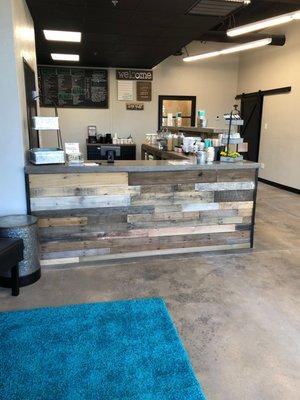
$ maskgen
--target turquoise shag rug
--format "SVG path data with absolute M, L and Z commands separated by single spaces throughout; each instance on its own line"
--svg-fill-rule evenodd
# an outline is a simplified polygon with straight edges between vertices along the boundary
M 44 308 L 22 311 L 0 313 L 0 399 L 15 400 L 138 400 L 204 400 L 205 397 L 194 373 L 188 357 L 170 317 L 164 302 L 160 299 L 142 299 Z

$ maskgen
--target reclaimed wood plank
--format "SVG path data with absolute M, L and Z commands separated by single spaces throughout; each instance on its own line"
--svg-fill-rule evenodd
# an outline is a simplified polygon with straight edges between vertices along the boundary
M 62 227 L 40 228 L 39 233 L 40 241 L 43 242 L 54 239 L 59 240 L 64 240 L 74 238 L 79 238 L 83 240 L 86 238 L 102 236 L 110 232 L 124 232 L 128 231 L 129 227 L 127 222 L 123 223 L 117 223 L 101 224 L 84 226 Z
M 129 184 L 134 186 L 139 185 L 147 186 L 148 185 L 166 185 L 171 184 L 171 185 L 183 183 L 184 184 L 190 183 L 207 182 L 216 182 L 216 170 L 208 170 L 206 171 L 185 171 L 163 172 L 139 172 L 129 173 Z
M 205 234 L 169 236 L 161 237 L 145 237 L 141 238 L 137 237 L 131 238 L 109 238 L 105 237 L 97 240 L 75 241 L 54 241 L 41 244 L 43 254 L 61 253 L 79 251 L 95 251 L 98 249 L 107 249 L 120 248 L 127 249 L 135 246 L 141 250 L 149 248 L 150 246 L 158 248 L 162 247 L 172 246 L 176 247 L 180 243 L 185 243 L 191 246 L 194 242 L 201 243 L 204 245 L 211 244 L 211 245 L 220 244 L 236 243 L 250 240 L 250 233 L 246 231 L 235 231 L 231 232 L 225 232 Z
M 183 248 L 176 248 L 160 250 L 141 251 L 116 254 L 111 254 L 103 256 L 80 257 L 80 262 L 102 261 L 114 259 L 114 260 L 119 259 L 142 258 L 152 256 L 158 257 L 159 256 L 177 254 L 185 254 L 194 253 L 211 252 L 229 250 L 246 249 L 250 248 L 250 243 L 239 243 L 237 244 L 226 245 L 208 246 L 199 247 Z M 63 264 L 63 259 L 61 259 L 60 263 Z
M 254 197 L 254 190 L 239 190 L 231 191 L 233 190 L 229 190 L 225 191 L 216 191 L 214 195 L 214 202 L 236 202 L 249 201 L 253 201 Z
M 202 220 L 198 218 L 198 220 L 192 219 L 194 220 L 173 220 L 140 222 L 128 223 L 128 229 L 141 229 L 145 228 L 150 229 L 155 228 L 178 228 L 185 227 L 204 226 L 212 225 L 214 226 L 218 225 L 239 224 L 243 224 L 243 217 L 227 217 L 223 218 L 216 218 L 204 219 Z
M 190 192 L 184 192 L 162 193 L 150 193 L 134 196 L 131 197 L 131 205 L 141 205 L 143 204 L 148 205 L 166 205 L 179 204 L 187 202 L 205 202 L 205 203 L 214 201 L 214 192 L 202 192 L 192 191 Z
M 235 231 L 235 226 L 234 224 L 230 224 L 228 225 L 214 225 L 187 227 L 179 227 L 165 228 L 149 229 L 148 232 L 149 237 L 164 236 L 178 235 L 189 234 L 209 233 L 224 232 L 230 232 Z
M 42 218 L 38 219 L 38 227 L 40 228 L 55 227 L 76 226 L 80 226 L 87 225 L 87 221 L 88 221 L 87 217 L 67 217 L 63 218 Z
M 182 212 L 182 208 L 181 204 L 170 204 L 168 205 L 152 205 L 154 209 L 153 212 L 157 213 L 170 212 Z
M 185 203 L 181 205 L 183 213 L 184 212 L 195 211 L 209 211 L 223 209 L 234 209 L 238 210 L 243 209 L 252 209 L 253 207 L 253 201 L 245 201 L 241 202 L 223 202 L 201 203 Z
M 249 243 L 250 239 L 250 235 L 248 238 L 244 238 L 239 241 L 235 243 L 231 243 L 209 244 L 211 243 L 206 244 L 202 241 L 196 242 L 198 241 L 192 242 L 184 242 L 170 243 L 152 244 L 148 245 L 144 248 L 140 246 L 133 246 L 126 248 L 119 247 L 115 247 L 110 249 L 110 254 L 116 254 L 121 253 L 134 252 L 154 250 L 159 250 L 177 248 L 181 248 L 181 249 L 194 247 L 199 248 L 204 247 L 210 247 L 214 248 L 216 246 L 221 245 L 225 245 L 244 244 Z
M 59 259 L 64 258 L 72 258 L 76 257 L 101 255 L 110 254 L 110 249 L 108 248 L 99 248 L 95 249 L 90 249 L 70 250 L 64 251 L 60 252 L 60 251 L 49 253 L 42 253 L 41 256 L 41 260 Z
M 237 224 L 236 226 L 236 230 L 239 231 L 250 231 L 252 226 L 250 225 L 252 224 L 246 224 L 242 223 L 244 224 Z
M 90 218 L 102 216 L 117 215 L 123 214 L 125 215 L 130 214 L 134 214 L 151 213 L 155 211 L 155 207 L 142 205 L 143 206 L 130 206 L 103 208 L 99 207 L 91 208 L 81 208 L 62 210 L 48 210 L 34 211 L 33 214 L 39 218 L 47 218 L 70 217 L 77 217 L 86 216 Z M 177 208 L 180 210 L 180 206 L 178 204 Z
M 199 213 L 199 216 L 201 220 L 208 219 L 206 220 L 217 218 L 230 217 L 241 216 L 243 216 L 238 214 L 239 210 L 237 209 L 219 209 L 217 210 L 200 211 Z
M 90 208 L 109 207 L 130 206 L 130 195 L 113 195 L 111 196 L 91 196 L 57 197 L 49 197 L 31 198 L 31 208 L 33 212 L 43 210 L 49 210 L 83 208 Z
M 128 173 L 112 172 L 114 173 L 88 173 L 66 174 L 29 174 L 29 180 L 30 188 L 57 187 L 84 187 L 96 185 L 128 185 Z
M 197 211 L 201 211 L 218 210 L 220 207 L 219 203 L 213 203 L 215 202 L 207 203 L 201 203 L 197 202 L 193 203 L 189 202 L 190 203 L 186 203 L 182 204 L 182 211 L 184 212 Z
M 248 223 L 241 217 L 230 217 L 226 218 L 218 218 L 207 220 L 157 221 L 113 224 L 100 227 L 91 226 L 86 228 L 77 228 L 73 227 L 72 229 L 63 228 L 48 229 L 50 228 L 41 228 L 39 231 L 40 243 L 46 243 L 50 241 L 67 240 L 80 240 L 85 241 L 89 240 L 112 239 L 117 238 L 118 240 L 125 237 L 131 237 L 128 232 L 132 231 L 136 232 L 141 230 L 142 234 L 141 237 L 149 237 L 145 234 L 145 230 L 165 228 L 174 228 L 174 232 L 180 228 L 184 228 L 189 227 L 193 228 L 196 226 L 202 227 L 203 226 L 214 226 L 219 225 L 221 226 L 235 224 L 235 225 Z M 138 237 L 137 235 L 132 235 L 133 238 Z
M 198 191 L 224 191 L 249 190 L 253 190 L 255 187 L 255 183 L 251 181 L 249 183 L 248 181 L 242 182 L 234 182 L 228 181 L 230 182 L 224 182 L 202 183 L 196 183 L 195 186 L 195 190 Z
M 41 260 L 40 262 L 42 266 L 49 266 L 50 269 L 52 266 L 56 266 L 68 264 L 74 264 L 84 262 L 98 262 L 102 261 L 122 259 L 141 258 L 153 256 L 159 256 L 177 254 L 186 254 L 195 253 L 210 252 L 231 250 L 246 249 L 250 249 L 250 243 L 238 243 L 238 244 L 207 246 L 197 247 L 175 248 L 159 250 L 140 251 L 134 252 L 123 253 L 115 254 L 111 254 L 96 256 L 90 256 L 67 259 L 65 258 L 49 260 Z
M 247 208 L 249 209 L 239 209 L 238 211 L 238 215 L 244 217 L 250 217 L 252 216 L 252 212 L 253 212 L 252 208 Z
M 238 181 L 236 182 L 246 181 L 250 181 L 255 182 L 255 169 L 247 169 L 245 170 L 241 169 L 235 170 L 237 169 L 234 169 L 230 170 L 218 170 L 217 173 L 217 182 L 231 182 Z
M 34 188 L 30 189 L 30 194 L 31 198 L 42 197 L 49 197 L 84 196 L 89 196 L 112 195 L 136 195 L 140 194 L 140 186 L 115 185 L 107 186 L 98 186 L 94 186 L 84 187 L 54 187 Z
M 141 188 L 141 192 L 142 194 L 147 193 L 159 193 L 170 192 L 193 191 L 195 190 L 195 184 L 191 183 L 192 184 L 174 184 L 152 185 L 148 185 L 138 186 Z
M 40 260 L 40 265 L 43 266 L 48 266 L 61 265 L 72 264 L 76 264 L 80 262 L 80 258 L 78 257 L 74 257 L 70 258 L 66 258 L 54 259 L 44 260 Z
M 186 212 L 188 213 L 180 212 L 162 212 L 162 213 L 140 214 L 127 215 L 127 222 L 130 223 L 142 222 L 161 221 L 166 221 L 173 220 L 171 221 L 186 220 L 195 220 L 199 218 L 199 212 Z
M 237 210 L 246 209 L 253 209 L 253 201 L 245 201 L 243 202 L 224 202 L 218 203 L 220 209 L 239 209 Z

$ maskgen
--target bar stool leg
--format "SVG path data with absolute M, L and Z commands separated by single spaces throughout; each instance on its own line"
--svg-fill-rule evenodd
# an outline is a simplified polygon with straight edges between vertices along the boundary
M 11 273 L 12 291 L 12 296 L 18 296 L 19 294 L 19 266 L 17 265 L 13 267 L 12 266 Z

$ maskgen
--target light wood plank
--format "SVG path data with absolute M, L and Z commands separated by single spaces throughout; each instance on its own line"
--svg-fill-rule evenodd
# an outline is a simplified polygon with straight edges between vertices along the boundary
M 75 264 L 80 262 L 80 258 L 78 257 L 74 257 L 70 258 L 66 258 L 52 259 L 45 260 L 41 259 L 40 261 L 40 265 L 43 266 L 47 266 L 63 264 Z
M 235 231 L 235 224 L 230 224 L 228 225 L 209 225 L 205 226 L 185 227 L 160 228 L 154 229 L 148 229 L 148 237 L 167 236 L 177 235 L 192 234 L 203 234 L 208 233 L 227 232 L 231 232 Z
M 223 202 L 219 203 L 220 208 L 223 209 L 239 209 L 237 210 L 246 209 L 253 209 L 253 201 L 247 201 L 243 202 Z
M 140 186 L 114 185 L 107 186 L 107 185 L 100 186 L 96 186 L 84 187 L 56 187 L 34 188 L 30 188 L 30 194 L 31 198 L 42 197 L 55 197 L 78 196 L 88 196 L 111 195 L 140 195 Z
M 114 207 L 129 206 L 130 204 L 130 195 L 115 195 L 111 196 L 85 196 L 63 197 L 51 197 L 31 198 L 31 207 L 32 211 L 51 210 L 65 209 L 84 208 Z
M 251 217 L 253 212 L 253 209 L 252 208 L 248 208 L 246 209 L 239 209 L 238 211 L 238 215 L 242 217 Z
M 220 207 L 219 203 L 213 203 L 215 202 L 209 203 L 202 203 L 197 202 L 193 203 L 186 203 L 182 204 L 182 210 L 183 212 L 198 211 L 203 211 L 218 210 Z
M 196 183 L 195 186 L 195 190 L 198 191 L 225 191 L 246 190 L 252 190 L 256 187 L 253 181 L 249 181 L 251 182 L 224 182 L 202 183 Z
M 79 173 L 75 174 L 35 174 L 29 175 L 29 183 L 31 188 L 56 187 L 84 187 L 96 185 L 128 185 L 128 173 Z

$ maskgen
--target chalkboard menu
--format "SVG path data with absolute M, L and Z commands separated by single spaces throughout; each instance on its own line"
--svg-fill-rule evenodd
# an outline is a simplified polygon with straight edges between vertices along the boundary
M 54 107 L 52 106 L 63 107 L 90 108 L 108 108 L 108 71 L 104 69 L 83 68 L 40 66 L 38 69 L 40 97 L 40 103 L 42 107 Z

